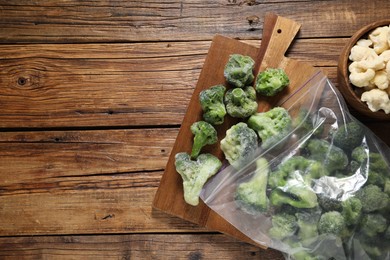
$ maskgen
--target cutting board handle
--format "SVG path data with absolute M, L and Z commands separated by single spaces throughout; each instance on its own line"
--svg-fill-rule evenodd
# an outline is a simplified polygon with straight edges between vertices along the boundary
M 263 26 L 263 35 L 262 40 L 256 61 L 257 65 L 255 69 L 256 73 L 266 67 L 272 67 L 280 64 L 285 58 L 285 54 L 294 39 L 300 28 L 301 24 L 287 18 L 281 17 L 273 13 L 267 13 L 265 16 Z

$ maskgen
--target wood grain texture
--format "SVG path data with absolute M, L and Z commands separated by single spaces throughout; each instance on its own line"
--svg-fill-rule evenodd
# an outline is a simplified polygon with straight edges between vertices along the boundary
M 0 117 L 0 128 L 94 127 L 111 126 L 174 125 L 180 125 L 192 94 L 210 44 L 207 40 L 200 42 L 185 42 L 134 44 L 72 44 L 0 45 L 0 86 L 0 103 L 2 110 Z M 292 58 L 311 62 L 316 66 L 329 67 L 330 77 L 335 81 L 337 55 L 338 51 L 344 43 L 344 39 L 338 39 L 336 43 L 328 40 L 302 40 L 297 42 L 289 49 L 288 56 Z M 248 41 L 251 46 L 258 47 L 260 42 Z M 327 49 L 328 57 L 318 50 Z
M 0 12 L 0 42 L 60 42 L 64 43 L 87 42 L 122 42 L 196 40 L 210 40 L 216 34 L 245 39 L 260 39 L 262 32 L 263 18 L 266 12 L 276 11 L 278 15 L 284 16 L 304 24 L 300 36 L 306 38 L 350 36 L 358 28 L 366 24 L 379 19 L 387 18 L 390 3 L 386 1 L 380 1 L 368 2 L 363 0 L 353 1 L 348 0 L 336 1 L 331 0 L 323 1 L 269 1 L 225 0 L 211 1 L 207 0 L 197 1 L 190 0 L 184 1 L 116 1 L 100 1 L 96 0 L 82 1 L 77 0 L 57 2 L 24 0 L 15 2 L 2 0 Z
M 4 190 L 6 185 L 16 184 L 25 185 L 47 179 L 65 176 L 78 176 L 99 175 L 148 171 L 156 171 L 164 169 L 178 131 L 177 129 L 158 129 L 113 130 L 77 131 L 8 132 L 0 133 L 0 187 Z
M 351 1 L 269 0 L 168 1 L 70 0 L 62 1 L 40 0 L 26 0 L 12 1 L 0 0 L 0 219 L 0 259 L 266 259 L 284 259 L 281 254 L 273 250 L 263 250 L 223 235 L 214 233 L 181 219 L 152 209 L 152 201 L 204 62 L 213 37 L 216 33 L 242 40 L 251 46 L 259 47 L 263 31 L 263 17 L 266 12 L 272 11 L 301 23 L 302 28 L 293 44 L 287 51 L 287 57 L 309 63 L 326 71 L 331 80 L 336 83 L 336 68 L 339 53 L 349 37 L 360 27 L 373 21 L 388 17 L 389 3 L 385 1 Z M 390 145 L 390 125 L 359 117 Z
M 250 245 L 220 234 L 201 234 L 144 234 L 97 236 L 62 236 L 38 237 L 0 238 L 0 258 L 5 259 L 91 259 L 118 259 L 122 260 L 133 259 L 178 259 L 193 260 L 197 259 L 244 260 L 250 259 L 273 260 L 283 260 L 284 258 L 281 253 L 271 249 L 265 250 Z
M 205 230 L 186 221 L 152 209 L 151 204 L 162 172 L 143 172 L 139 173 L 103 176 L 77 177 L 66 177 L 48 178 L 44 180 L 37 180 L 27 183 L 3 184 L 0 194 L 0 236 L 31 235 L 76 234 L 95 234 L 173 232 L 201 232 Z

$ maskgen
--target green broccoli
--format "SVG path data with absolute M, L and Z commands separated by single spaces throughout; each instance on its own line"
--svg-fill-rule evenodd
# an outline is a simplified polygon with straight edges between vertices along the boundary
M 377 239 L 373 239 L 361 238 L 359 240 L 361 247 L 366 253 L 370 258 L 368 259 L 372 259 L 381 260 L 386 259 L 386 251 L 382 249 L 384 249 L 383 242 Z M 356 259 L 365 259 L 367 258 L 366 254 L 365 256 Z
M 363 217 L 361 226 L 360 231 L 365 235 L 369 237 L 377 237 L 379 233 L 383 233 L 386 231 L 387 227 L 387 220 L 380 214 L 368 214 Z
M 313 242 L 318 236 L 318 229 L 317 225 L 321 215 L 319 210 L 315 210 L 312 212 L 308 211 L 304 211 L 296 213 L 295 216 L 297 217 L 297 221 L 299 229 L 297 235 L 302 244 L 302 245 L 307 246 Z
M 257 132 L 262 142 L 262 147 L 265 149 L 270 148 L 271 146 L 276 144 L 286 136 L 289 132 L 291 130 L 292 120 L 288 112 L 285 108 L 279 107 L 275 107 L 270 110 L 266 112 L 258 113 L 251 116 L 248 120 L 248 126 L 253 129 Z
M 373 152 L 369 152 L 368 149 L 364 148 L 363 146 L 359 146 L 354 149 L 351 154 L 351 158 L 358 163 L 360 167 L 364 166 L 364 168 L 368 173 L 367 184 L 373 184 L 378 186 L 383 189 L 385 188 L 387 182 L 390 178 L 390 169 L 387 163 L 383 157 L 380 153 Z M 368 163 L 368 169 L 366 168 Z
M 318 206 L 318 202 L 316 193 L 309 187 L 303 183 L 289 180 L 284 187 L 280 188 L 280 187 L 276 188 L 271 192 L 270 197 L 270 202 L 275 206 L 281 206 L 284 204 L 288 204 L 294 207 L 299 208 L 313 208 Z
M 361 202 L 362 206 L 362 211 L 366 213 L 368 212 L 372 212 L 383 209 L 387 207 L 388 207 L 389 201 L 389 196 L 384 192 L 378 186 L 371 184 L 370 184 L 366 186 L 357 191 L 355 195 Z
M 193 144 L 191 154 L 192 159 L 195 159 L 199 154 L 202 148 L 206 145 L 210 144 L 214 144 L 218 141 L 217 132 L 214 127 L 210 124 L 204 121 L 199 121 L 194 123 L 193 123 L 190 128 L 192 133 L 194 134 Z
M 386 239 L 390 240 L 390 222 L 389 225 L 386 230 L 384 236 Z
M 216 173 L 221 168 L 222 164 L 218 158 L 210 154 L 201 154 L 198 156 L 196 161 L 192 161 L 190 155 L 186 153 L 182 152 L 175 155 L 175 164 L 176 170 L 181 176 L 183 180 L 184 200 L 189 204 L 194 206 L 198 205 L 199 201 L 199 197 L 201 190 L 208 179 Z
M 289 251 L 291 252 L 292 259 L 295 260 L 322 260 L 329 259 L 319 255 L 314 256 L 310 253 L 310 249 L 304 247 L 304 245 L 300 242 L 293 238 L 288 238 L 283 242 L 286 244 L 290 247 Z
M 226 158 L 233 167 L 237 167 L 249 161 L 258 147 L 258 143 L 257 136 L 254 130 L 250 129 L 245 122 L 240 122 L 227 129 L 225 138 L 220 141 L 220 147 L 224 154 Z
M 370 152 L 369 153 L 368 149 L 363 146 L 359 146 L 354 149 L 353 150 L 351 154 L 351 159 L 359 163 L 360 164 L 365 162 L 369 156 Z
M 384 191 L 390 198 L 390 178 L 388 178 L 385 180 Z
M 390 178 L 390 169 L 383 157 L 380 153 L 376 153 L 373 152 L 369 153 L 369 165 L 368 178 L 367 183 L 370 184 L 374 184 L 382 188 L 382 190 L 385 186 L 386 181 Z
M 342 149 L 335 146 L 331 144 L 327 141 L 323 139 L 312 139 L 307 142 L 306 149 L 309 154 L 309 158 L 323 163 L 325 168 L 332 174 L 337 170 L 343 170 L 348 166 L 349 162 L 348 157 Z
M 343 231 L 346 226 L 344 218 L 339 211 L 330 211 L 321 215 L 320 219 L 318 223 L 318 230 L 320 234 L 332 234 L 337 236 Z
M 256 93 L 253 87 L 249 86 L 248 87 L 231 89 L 227 91 L 225 97 L 224 101 L 226 106 L 227 113 L 231 116 L 237 118 L 245 118 L 250 116 L 257 112 L 258 104 L 256 98 Z
M 228 83 L 236 87 L 241 88 L 246 86 L 251 85 L 254 79 L 253 70 L 255 62 L 251 57 L 238 54 L 231 54 L 229 59 L 224 69 L 224 76 Z
M 268 182 L 271 188 L 282 187 L 285 185 L 288 179 L 296 179 L 302 177 L 304 181 L 307 185 L 311 185 L 312 179 L 317 179 L 323 176 L 328 175 L 327 171 L 319 161 L 311 160 L 301 156 L 293 156 L 288 159 L 280 164 L 276 170 L 270 174 Z
M 243 210 L 251 214 L 257 212 L 264 212 L 268 210 L 269 201 L 266 194 L 268 173 L 269 173 L 269 167 L 268 162 L 265 158 L 261 158 L 256 160 L 256 171 L 249 181 L 239 184 L 236 191 L 235 200 Z
M 203 119 L 208 122 L 214 125 L 219 125 L 224 122 L 224 118 L 226 114 L 226 109 L 223 100 L 225 94 L 226 88 L 222 85 L 216 85 L 202 91 L 199 93 L 200 104 L 203 111 Z
M 362 126 L 357 122 L 354 121 L 347 123 L 344 125 L 340 126 L 336 132 L 334 133 L 333 140 L 334 145 L 344 150 L 349 152 L 353 150 L 355 148 L 361 145 L 364 135 L 364 130 Z
M 318 201 L 320 206 L 325 212 L 330 211 L 340 211 L 342 207 L 342 202 L 339 200 L 335 198 L 330 197 L 324 194 L 319 194 L 318 197 Z
M 272 216 L 271 223 L 272 221 L 272 226 L 269 230 L 268 232 L 271 238 L 279 240 L 282 240 L 293 235 L 297 230 L 298 229 L 297 220 L 295 216 L 284 213 L 280 213 Z
M 259 73 L 257 76 L 255 86 L 256 86 L 256 90 L 259 94 L 267 96 L 273 96 L 280 92 L 281 91 L 290 84 L 289 79 L 287 75 L 283 69 L 279 69 L 269 68 L 264 71 Z
M 362 204 L 360 200 L 355 197 L 351 197 L 341 202 L 342 209 L 341 213 L 345 220 L 347 226 L 357 225 L 359 221 L 362 214 Z

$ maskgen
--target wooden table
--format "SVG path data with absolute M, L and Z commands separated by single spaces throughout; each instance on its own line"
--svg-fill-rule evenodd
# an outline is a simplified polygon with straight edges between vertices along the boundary
M 152 209 L 151 204 L 213 36 L 219 34 L 239 39 L 256 46 L 261 44 L 263 16 L 270 11 L 302 23 L 301 31 L 288 53 L 289 57 L 308 62 L 323 69 L 335 84 L 338 55 L 349 37 L 360 27 L 370 22 L 388 17 L 390 6 L 389 1 L 257 1 L 253 0 L 199 1 L 71 1 L 30 0 L 10 1 L 0 0 L 0 241 L 0 259 L 260 259 L 284 259 L 281 253 L 270 249 L 264 250 Z M 390 123 L 370 120 L 355 114 L 386 142 L 390 145 Z

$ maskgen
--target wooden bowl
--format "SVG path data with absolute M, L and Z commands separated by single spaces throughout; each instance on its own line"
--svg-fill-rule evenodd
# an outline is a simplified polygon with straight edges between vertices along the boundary
M 367 39 L 370 32 L 376 28 L 383 26 L 390 25 L 390 19 L 387 19 L 374 22 L 365 26 L 360 29 L 352 36 L 344 47 L 340 55 L 338 65 L 337 74 L 339 89 L 347 103 L 354 109 L 359 113 L 373 119 L 378 120 L 390 120 L 390 114 L 386 114 L 382 109 L 376 112 L 372 112 L 368 107 L 366 103 L 360 100 L 360 97 L 362 93 L 362 89 L 356 87 L 352 85 L 349 79 L 349 74 L 348 67 L 351 62 L 349 58 L 351 48 L 354 46 L 359 39 Z

